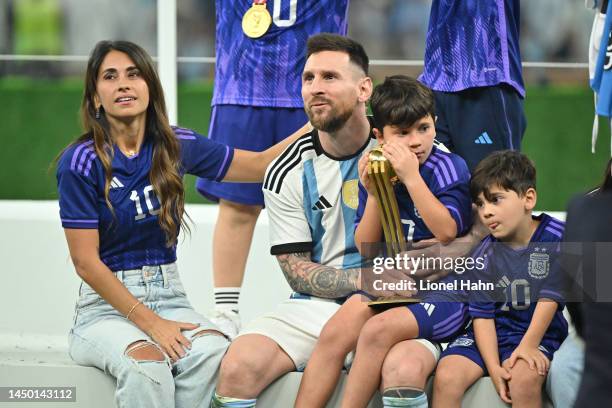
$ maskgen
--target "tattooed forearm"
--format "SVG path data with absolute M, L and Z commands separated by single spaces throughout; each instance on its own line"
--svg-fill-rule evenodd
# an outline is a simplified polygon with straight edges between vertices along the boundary
M 305 253 L 299 253 L 278 255 L 277 258 L 281 268 L 289 284 L 294 291 L 321 297 L 330 298 L 343 297 L 358 289 L 359 277 L 359 268 L 347 269 L 338 269 L 312 262 L 310 256 L 310 252 Z

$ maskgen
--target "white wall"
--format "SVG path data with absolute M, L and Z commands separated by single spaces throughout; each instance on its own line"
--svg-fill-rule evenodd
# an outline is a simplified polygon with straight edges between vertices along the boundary
M 0 201 L 0 253 L 3 260 L 0 289 L 0 349 L 13 348 L 18 345 L 34 349 L 51 347 L 65 348 L 65 340 L 72 323 L 74 306 L 80 281 L 70 261 L 66 243 L 59 219 L 59 208 L 56 201 Z M 213 304 L 211 257 L 212 233 L 217 214 L 217 205 L 187 205 L 187 210 L 193 220 L 191 237 L 182 237 L 179 242 L 178 259 L 179 270 L 189 298 L 196 309 L 206 314 L 212 310 Z M 290 290 L 276 261 L 269 253 L 268 224 L 267 213 L 263 211 L 256 228 L 243 287 L 240 306 L 243 323 L 269 310 L 289 295 Z
M 74 307 L 80 281 L 72 266 L 59 219 L 59 208 L 56 201 L 0 201 L 0 256 L 4 260 L 0 274 L 0 349 L 14 350 L 21 347 L 29 349 L 66 348 L 66 335 L 71 327 Z M 207 315 L 213 308 L 213 298 L 211 261 L 212 234 L 217 215 L 217 205 L 187 205 L 187 210 L 193 221 L 191 237 L 182 237 L 179 242 L 178 257 L 179 270 L 189 298 L 196 309 Z M 243 322 L 247 322 L 255 317 L 273 309 L 275 305 L 288 296 L 290 289 L 275 259 L 269 253 L 268 222 L 267 212 L 263 211 L 256 228 L 241 296 L 240 306 Z M 564 220 L 565 213 L 549 213 Z

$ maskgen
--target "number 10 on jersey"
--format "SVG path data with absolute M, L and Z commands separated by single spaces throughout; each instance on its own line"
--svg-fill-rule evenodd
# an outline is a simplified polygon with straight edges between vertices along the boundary
M 148 185 L 143 189 L 142 194 L 144 196 L 144 200 L 146 204 L 149 215 L 154 216 L 158 214 L 160 210 L 154 208 L 153 203 L 151 199 L 151 195 L 157 199 L 154 194 L 152 185 Z M 130 200 L 135 203 L 136 211 L 136 215 L 133 219 L 137 221 L 143 219 L 148 215 L 143 212 L 143 209 L 141 203 L 141 198 L 137 190 L 131 190 Z

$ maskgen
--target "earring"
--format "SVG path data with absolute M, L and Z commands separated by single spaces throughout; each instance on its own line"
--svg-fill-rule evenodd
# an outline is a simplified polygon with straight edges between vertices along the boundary
M 99 107 L 97 108 L 96 109 L 95 114 L 95 118 L 99 120 L 101 117 L 101 111 L 100 113 L 101 108 Z

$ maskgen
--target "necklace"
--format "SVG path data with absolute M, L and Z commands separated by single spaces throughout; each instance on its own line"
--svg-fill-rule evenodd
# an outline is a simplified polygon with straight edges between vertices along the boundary
M 129 150 L 126 152 L 126 156 L 132 158 L 130 157 L 134 157 L 138 152 L 135 150 Z

